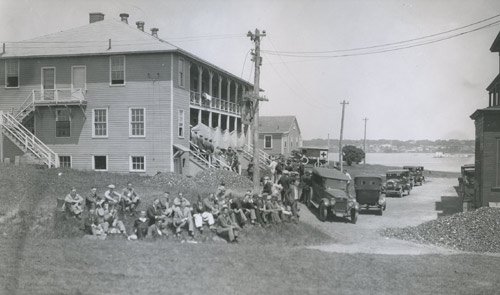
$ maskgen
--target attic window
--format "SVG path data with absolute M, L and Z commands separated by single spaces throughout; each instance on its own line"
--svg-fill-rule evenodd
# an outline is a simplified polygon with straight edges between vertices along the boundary
M 124 85 L 125 83 L 125 56 L 113 56 L 111 57 L 110 58 L 110 75 L 111 85 Z

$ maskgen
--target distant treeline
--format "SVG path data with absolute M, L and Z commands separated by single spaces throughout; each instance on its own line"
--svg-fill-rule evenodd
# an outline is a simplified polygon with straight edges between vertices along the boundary
M 409 140 L 405 141 L 399 140 L 377 139 L 379 140 L 366 140 L 367 152 L 432 152 L 455 153 L 474 153 L 475 141 L 473 140 L 460 140 L 456 139 L 444 140 Z M 317 138 L 318 139 L 303 140 L 303 146 L 327 147 L 328 140 Z M 363 140 L 343 140 L 343 145 L 353 145 L 359 147 L 363 147 Z M 338 151 L 339 139 L 330 139 L 330 150 L 334 152 Z

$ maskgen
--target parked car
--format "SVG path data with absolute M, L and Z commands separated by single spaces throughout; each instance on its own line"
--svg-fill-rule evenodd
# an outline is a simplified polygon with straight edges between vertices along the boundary
M 335 169 L 316 167 L 312 171 L 311 181 L 312 185 L 309 196 L 306 199 L 306 204 L 319 210 L 319 219 L 324 222 L 328 217 L 330 213 L 338 217 L 349 217 L 351 222 L 355 224 L 359 214 L 359 205 L 355 198 L 351 196 L 348 191 L 348 184 L 349 178 L 343 173 Z
M 297 159 L 299 160 L 305 165 L 309 167 L 313 167 L 314 166 L 319 167 L 328 164 L 328 148 L 320 147 L 322 148 L 316 147 L 302 147 L 292 152 L 296 157 L 301 157 Z
M 390 170 L 386 172 L 386 177 L 385 192 L 386 196 L 395 195 L 401 198 L 404 194 L 409 195 L 412 189 L 410 177 L 410 172 L 407 170 L 401 169 L 403 170 Z
M 356 200 L 359 204 L 361 209 L 364 205 L 366 210 L 373 208 L 379 210 L 379 215 L 382 215 L 384 210 L 386 209 L 386 203 L 385 196 L 381 194 L 382 182 L 382 177 L 375 175 L 362 175 L 354 177 L 354 185 L 356 196 Z
M 425 181 L 425 176 L 423 175 L 424 169 L 424 167 L 422 166 L 403 166 L 403 169 L 409 170 L 411 175 L 413 179 L 413 184 L 416 186 L 422 186 Z

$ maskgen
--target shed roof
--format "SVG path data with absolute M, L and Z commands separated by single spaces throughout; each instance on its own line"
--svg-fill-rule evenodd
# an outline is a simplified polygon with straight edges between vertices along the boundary
M 260 116 L 259 119 L 259 133 L 280 133 L 280 134 L 289 132 L 296 118 L 295 116 Z

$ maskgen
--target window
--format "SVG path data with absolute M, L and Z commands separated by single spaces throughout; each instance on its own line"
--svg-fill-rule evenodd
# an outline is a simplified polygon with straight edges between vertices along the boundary
M 70 137 L 71 134 L 70 129 L 71 129 L 70 118 L 68 109 L 57 109 L 56 112 L 56 137 Z
M 184 138 L 184 120 L 185 122 L 184 114 L 184 110 L 178 110 L 178 137 L 183 138 Z
M 145 166 L 145 157 L 143 156 L 131 156 L 130 159 L 130 171 L 133 172 L 144 172 L 146 171 Z
M 107 127 L 108 123 L 107 109 L 93 109 L 93 137 L 108 137 Z
M 60 166 L 62 168 L 71 168 L 71 156 L 59 156 Z
M 111 85 L 124 85 L 125 83 L 125 56 L 113 56 L 111 57 L 110 58 L 110 75 Z
M 143 108 L 131 108 L 130 111 L 130 130 L 129 135 L 133 137 L 144 137 L 145 135 L 145 109 Z
M 272 148 L 272 136 L 270 135 L 265 135 L 264 138 L 264 148 Z
M 93 170 L 102 171 L 107 171 L 107 167 L 108 165 L 107 160 L 107 156 L 93 156 Z
M 180 87 L 184 87 L 184 61 L 183 59 L 179 59 L 178 62 L 178 84 Z
M 10 88 L 18 88 L 19 86 L 19 61 L 17 60 L 6 60 L 5 63 L 5 80 L 6 82 L 5 87 Z

